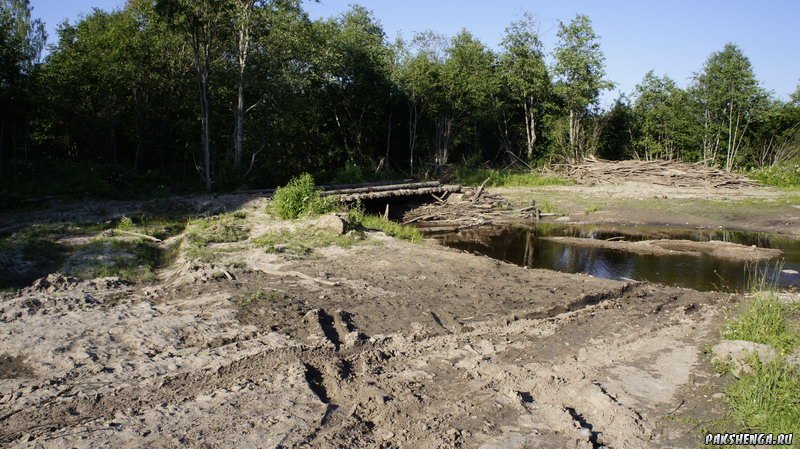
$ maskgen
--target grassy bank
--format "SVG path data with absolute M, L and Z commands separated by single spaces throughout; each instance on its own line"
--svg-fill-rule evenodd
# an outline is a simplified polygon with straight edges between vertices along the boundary
M 777 187 L 788 190 L 796 191 L 800 191 L 800 158 L 783 164 L 755 170 L 749 172 L 748 176 L 759 181 L 764 185 Z
M 734 432 L 789 433 L 800 435 L 800 369 L 789 359 L 800 347 L 800 332 L 798 328 L 799 305 L 782 303 L 775 292 L 769 290 L 756 292 L 749 301 L 745 303 L 739 312 L 725 322 L 722 332 L 723 340 L 744 340 L 767 345 L 775 349 L 778 355 L 775 360 L 762 361 L 754 353 L 746 361 L 750 368 L 749 372 L 745 372 L 732 384 L 725 389 L 725 400 L 729 408 L 729 422 L 733 427 L 728 430 Z M 797 441 L 793 447 L 800 447 Z

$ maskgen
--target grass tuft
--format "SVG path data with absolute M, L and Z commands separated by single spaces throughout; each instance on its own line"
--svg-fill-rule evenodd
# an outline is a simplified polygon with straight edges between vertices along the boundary
M 765 185 L 793 189 L 800 188 L 800 157 L 798 159 L 774 166 L 754 170 L 748 173 L 748 176 L 759 181 Z
M 752 373 L 743 375 L 738 381 L 726 389 L 726 401 L 730 408 L 730 417 L 741 427 L 742 431 L 754 431 L 766 433 L 793 433 L 800 436 L 800 371 L 780 359 L 766 364 L 756 360 L 750 363 L 753 369 Z
M 216 259 L 215 251 L 208 246 L 213 243 L 231 243 L 246 240 L 249 236 L 250 230 L 243 219 L 247 216 L 240 213 L 228 213 L 206 218 L 191 220 L 186 227 L 186 244 L 184 251 L 189 259 L 211 262 Z

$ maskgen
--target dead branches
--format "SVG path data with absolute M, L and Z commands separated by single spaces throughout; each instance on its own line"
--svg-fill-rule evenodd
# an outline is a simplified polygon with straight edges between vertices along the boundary
M 514 211 L 507 200 L 485 190 L 485 183 L 478 188 L 465 188 L 462 193 L 452 193 L 435 203 L 425 205 L 407 212 L 404 216 L 404 224 L 416 223 L 422 231 L 427 233 L 446 232 L 489 224 L 498 221 L 516 219 L 526 216 L 535 217 L 536 207 L 530 207 Z
M 660 160 L 643 161 L 639 160 L 609 161 L 590 158 L 579 164 L 568 164 L 559 166 L 565 174 L 583 185 L 614 184 L 631 181 L 674 187 L 737 188 L 756 185 L 755 182 L 741 175 L 731 173 L 700 163 L 687 163 L 674 161 Z

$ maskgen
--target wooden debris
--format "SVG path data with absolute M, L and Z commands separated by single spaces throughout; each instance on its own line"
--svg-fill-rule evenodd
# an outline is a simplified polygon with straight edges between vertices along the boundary
M 664 160 L 636 160 L 610 161 L 591 158 L 587 158 L 582 164 L 568 164 L 558 166 L 565 175 L 574 179 L 581 185 L 615 184 L 627 181 L 633 181 L 673 187 L 737 188 L 758 185 L 755 181 L 735 173 L 731 173 L 700 163 L 688 163 Z
M 443 185 L 437 181 L 427 182 L 407 183 L 347 188 L 334 189 L 322 191 L 322 194 L 326 196 L 338 196 L 339 200 L 343 202 L 351 202 L 359 200 L 369 200 L 395 197 L 443 194 L 455 193 L 461 191 L 461 186 L 457 185 Z
M 487 191 L 484 184 L 478 188 L 466 188 L 460 193 L 450 195 L 445 201 L 439 201 L 416 208 L 406 213 L 403 222 L 407 224 L 416 223 L 420 230 L 426 233 L 436 233 L 451 232 L 463 229 L 490 224 L 499 221 L 517 220 L 521 218 L 535 218 L 539 209 L 534 206 L 514 210 L 506 199 Z

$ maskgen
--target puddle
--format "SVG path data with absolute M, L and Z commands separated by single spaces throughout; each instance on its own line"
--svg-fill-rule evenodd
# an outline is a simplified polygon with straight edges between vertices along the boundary
M 800 287 L 800 274 L 785 271 L 800 271 L 800 241 L 773 234 L 723 230 L 702 230 L 666 227 L 604 226 L 598 225 L 556 225 L 547 223 L 530 226 L 490 226 L 463 230 L 434 236 L 444 245 L 532 268 L 542 268 L 571 273 L 583 273 L 604 278 L 622 280 L 631 279 L 691 288 L 702 291 L 742 291 L 747 288 L 753 264 L 740 261 L 724 260 L 705 254 L 699 256 L 683 255 L 648 255 L 611 249 L 587 247 L 541 239 L 556 236 L 635 241 L 658 239 L 681 239 L 697 241 L 716 240 L 761 247 L 782 249 L 783 253 L 780 257 L 758 266 L 767 267 L 771 279 L 776 279 L 780 287 Z M 782 272 L 775 271 L 776 263 L 783 260 Z

